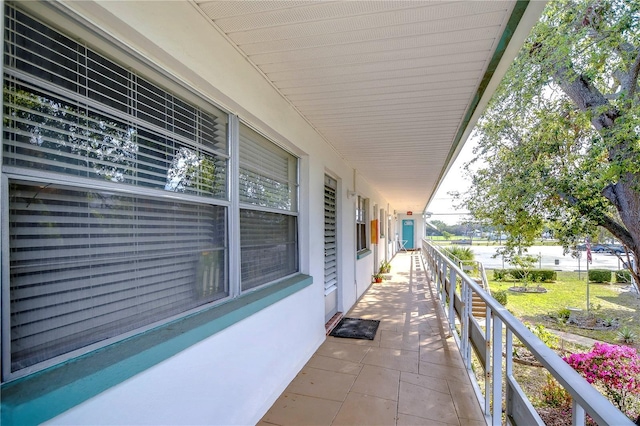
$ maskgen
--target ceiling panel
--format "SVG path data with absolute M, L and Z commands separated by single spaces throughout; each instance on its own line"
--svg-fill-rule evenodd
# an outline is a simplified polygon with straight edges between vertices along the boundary
M 421 211 L 425 207 L 457 146 L 463 120 L 468 112 L 508 22 L 515 1 L 342 1 L 338 2 L 318 1 L 195 1 L 202 11 L 270 82 L 358 172 L 399 210 Z

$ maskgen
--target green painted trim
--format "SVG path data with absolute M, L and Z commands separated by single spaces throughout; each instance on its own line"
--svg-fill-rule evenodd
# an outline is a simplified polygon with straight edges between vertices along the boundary
M 48 420 L 182 351 L 193 345 L 305 288 L 313 283 L 312 277 L 300 274 L 230 300 L 224 303 L 193 314 L 47 369 L 5 384 L 0 388 L 1 402 L 1 424 L 6 425 L 36 425 Z
M 373 253 L 372 252 L 370 249 L 365 249 L 358 252 L 357 253 L 357 260 L 359 260 L 368 256 Z
M 510 42 L 512 37 L 520 22 L 531 0 L 517 0 L 511 15 L 486 71 L 463 119 L 454 140 L 452 147 L 449 152 L 436 184 L 432 191 L 432 195 L 427 202 L 424 208 L 425 212 L 432 199 L 438 185 L 444 177 L 444 174 L 453 158 L 455 152 L 461 142 L 462 137 L 470 122 L 472 117 L 476 110 L 480 101 L 484 94 Z

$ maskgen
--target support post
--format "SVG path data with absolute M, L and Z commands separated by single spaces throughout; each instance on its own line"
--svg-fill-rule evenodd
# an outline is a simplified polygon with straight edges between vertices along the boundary
M 502 384 L 503 380 L 502 371 L 502 321 L 499 317 L 495 316 L 493 318 L 492 357 L 492 399 L 493 403 L 492 412 L 492 426 L 501 426 L 502 420 Z

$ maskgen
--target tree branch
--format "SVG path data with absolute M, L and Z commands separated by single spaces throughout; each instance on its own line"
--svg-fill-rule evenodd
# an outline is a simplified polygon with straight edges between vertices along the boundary
M 628 97 L 631 101 L 635 95 L 638 84 L 637 85 L 638 80 L 638 76 L 640 72 L 640 49 L 636 49 L 637 54 L 636 55 L 635 60 L 630 68 L 628 76 Z
M 614 121 L 620 114 L 618 110 L 613 107 L 602 93 L 582 75 L 578 75 L 571 67 L 563 65 L 559 65 L 554 72 L 554 80 L 578 107 L 582 111 L 595 111 L 594 115 L 591 121 L 597 131 L 601 131 L 613 127 Z M 602 112 L 595 112 L 601 107 L 608 107 Z
M 594 218 L 591 211 L 583 207 L 575 196 L 559 191 L 558 194 L 564 201 L 578 210 L 582 216 L 587 217 L 598 225 L 603 227 L 613 234 L 619 241 L 627 247 L 631 248 L 635 246 L 633 238 L 629 231 L 612 218 L 604 214 L 600 215 L 596 218 Z

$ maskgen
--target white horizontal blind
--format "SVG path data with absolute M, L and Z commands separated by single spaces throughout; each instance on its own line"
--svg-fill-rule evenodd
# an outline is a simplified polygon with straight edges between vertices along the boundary
M 325 176 L 324 193 L 324 278 L 325 294 L 337 287 L 337 241 L 336 234 L 337 230 L 336 225 L 336 192 L 337 184 L 336 180 L 328 176 Z
M 298 271 L 297 217 L 296 216 L 240 209 L 241 251 L 241 276 L 242 290 L 247 290 L 294 273 Z
M 204 108 L 190 104 L 131 71 L 115 63 L 15 9 L 8 7 L 5 45 L 4 120 L 9 129 L 4 136 L 4 164 L 108 181 L 218 198 L 226 198 L 227 148 L 227 116 L 212 106 Z
M 240 202 L 257 206 L 265 207 L 288 211 L 297 211 L 297 161 L 295 157 L 277 146 L 245 125 L 240 125 L 240 144 L 239 148 L 240 162 Z
M 64 354 L 165 319 L 229 295 L 228 266 L 227 207 L 214 205 L 217 199 L 227 199 L 228 166 L 227 115 L 191 94 L 186 101 L 132 71 L 133 62 L 123 67 L 16 9 L 13 3 L 5 3 L 3 127 L 3 167 L 12 166 L 4 208 L 8 199 L 9 227 L 9 264 L 9 315 L 9 324 L 3 323 L 3 330 L 10 330 L 11 373 Z M 44 177 L 58 174 L 58 182 L 68 180 L 68 186 L 43 182 Z M 93 180 L 107 181 L 99 187 L 113 190 L 91 189 Z M 198 202 L 181 200 L 185 193 Z
M 297 213 L 297 159 L 262 136 L 241 123 L 239 152 L 240 170 L 239 182 L 241 208 L 240 213 L 241 255 L 241 290 L 247 290 L 294 273 L 298 271 Z M 261 211 L 262 209 L 281 210 L 282 214 L 271 211 Z
M 228 295 L 226 273 L 226 212 L 224 207 L 154 199 L 52 185 L 12 182 L 10 186 L 11 334 L 12 371 L 117 335 Z
M 367 249 L 366 227 L 367 217 L 367 201 L 365 198 L 358 196 L 357 202 L 356 215 L 356 226 L 357 238 L 356 245 L 357 251 L 361 251 Z

